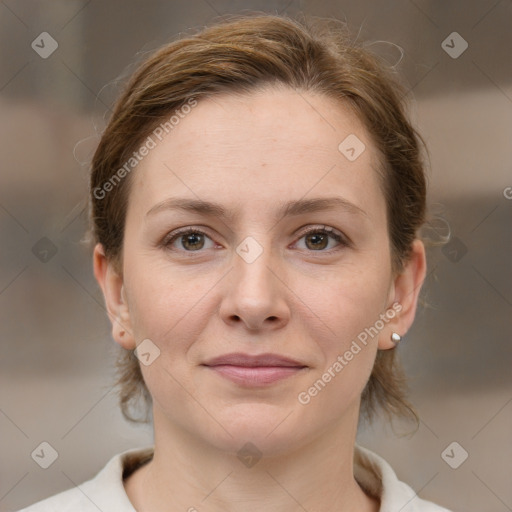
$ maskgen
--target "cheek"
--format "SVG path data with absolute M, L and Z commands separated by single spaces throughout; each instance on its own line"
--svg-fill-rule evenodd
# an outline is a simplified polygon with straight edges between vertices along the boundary
M 323 422 L 328 424 L 332 421 L 336 421 L 351 407 L 358 403 L 364 388 L 371 374 L 377 350 L 377 336 L 373 337 L 366 332 L 368 323 L 364 315 L 355 315 L 350 318 L 346 317 L 338 322 L 337 336 L 326 337 L 319 342 L 319 348 L 322 352 L 322 364 L 315 368 L 307 382 L 298 390 L 296 399 L 300 407 L 304 408 L 304 413 L 312 418 L 321 417 Z
M 384 257 L 382 262 L 376 261 L 370 262 L 364 257 L 355 257 L 353 262 L 347 264 L 334 271 L 330 272 L 326 279 L 320 280 L 310 279 L 297 281 L 294 290 L 304 303 L 304 313 L 309 317 L 316 318 L 316 323 L 310 322 L 310 326 L 325 334 L 322 337 L 326 348 L 330 347 L 334 350 L 342 349 L 344 345 L 354 338 L 361 332 L 375 323 L 386 306 L 391 279 L 390 264 Z
M 158 348 L 158 357 L 149 365 L 141 364 L 142 375 L 155 403 L 159 403 L 162 409 L 167 409 L 172 402 L 173 409 L 190 409 L 195 415 L 194 403 L 190 401 L 189 394 L 196 394 L 195 384 L 188 373 L 190 349 L 206 327 L 208 321 L 214 313 L 207 299 L 207 292 L 215 283 L 210 277 L 189 279 L 183 273 L 172 271 L 157 263 L 147 260 L 141 264 L 127 261 L 126 268 L 127 290 L 130 290 L 129 302 L 132 327 L 137 343 L 149 338 Z
M 378 337 L 386 322 L 381 320 L 385 308 L 389 285 L 389 270 L 386 262 L 364 266 L 364 272 L 357 266 L 347 266 L 326 282 L 313 284 L 313 282 L 301 289 L 300 295 L 307 298 L 308 311 L 304 310 L 304 318 L 308 318 L 304 327 L 308 330 L 310 339 L 315 341 L 316 349 L 321 354 L 320 363 L 312 375 L 308 386 L 300 390 L 297 401 L 304 406 L 308 405 L 308 413 L 315 414 L 313 411 L 328 413 L 333 420 L 352 403 L 359 398 L 372 370 L 377 350 Z
M 219 277 L 214 271 L 199 273 L 190 269 L 178 271 L 159 255 L 156 257 L 127 257 L 125 263 L 125 281 L 127 285 L 131 324 L 137 344 L 146 339 L 150 339 L 159 350 L 158 358 L 149 366 L 141 365 L 141 370 L 148 388 L 155 399 L 165 401 L 172 397 L 173 402 L 177 403 L 184 397 L 182 385 L 192 393 L 196 386 L 188 371 L 196 364 L 194 348 L 197 341 L 205 337 L 204 333 L 208 331 L 208 325 L 216 313 L 216 303 L 212 300 Z
M 169 263 L 160 250 L 150 247 L 143 247 L 140 239 L 140 234 L 133 228 L 128 228 L 125 235 L 124 262 L 124 280 L 128 298 L 130 317 L 133 329 L 138 341 L 144 338 L 154 339 L 157 344 L 164 334 L 179 325 L 180 319 L 185 319 L 193 310 L 200 293 L 198 286 L 202 286 L 201 280 L 187 278 L 187 272 L 178 270 Z

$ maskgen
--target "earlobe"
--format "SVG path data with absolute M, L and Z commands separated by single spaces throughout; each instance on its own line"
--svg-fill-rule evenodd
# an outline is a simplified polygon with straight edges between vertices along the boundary
M 124 288 L 123 276 L 116 269 L 114 263 L 106 258 L 102 244 L 97 244 L 94 249 L 93 260 L 94 274 L 97 281 L 102 290 L 108 315 L 112 325 L 112 335 L 115 341 L 124 348 L 130 350 L 135 348 L 135 342 L 132 330 L 128 305 Z
M 416 312 L 419 294 L 426 275 L 426 262 L 425 249 L 421 240 L 417 239 L 412 244 L 410 257 L 401 273 L 396 276 L 393 283 L 394 296 L 392 303 L 396 313 L 383 330 L 379 338 L 378 349 L 385 350 L 395 348 L 400 340 L 397 338 L 393 339 L 393 332 L 402 339 L 411 326 L 414 320 Z M 400 304 L 399 308 L 395 307 L 395 304 Z

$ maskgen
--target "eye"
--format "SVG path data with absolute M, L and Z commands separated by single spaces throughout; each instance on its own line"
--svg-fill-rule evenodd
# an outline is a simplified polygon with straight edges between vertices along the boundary
M 170 233 L 164 238 L 161 244 L 166 249 L 187 252 L 197 252 L 203 249 L 210 249 L 214 247 L 214 242 L 203 230 L 192 227 L 188 227 Z M 344 235 L 326 226 L 313 228 L 303 231 L 299 240 L 304 239 L 305 247 L 298 247 L 317 252 L 326 252 L 338 246 L 349 246 L 349 242 Z M 330 244 L 331 240 L 336 243 Z
M 311 228 L 301 234 L 300 240 L 304 239 L 306 249 L 309 249 L 313 251 L 330 252 L 328 251 L 324 251 L 328 246 L 331 250 L 333 246 L 329 247 L 329 242 L 333 240 L 337 242 L 333 247 L 342 246 L 348 246 L 349 244 L 344 236 L 331 228 L 325 226 L 321 228 Z
M 173 250 L 183 250 L 186 252 L 195 252 L 204 248 L 208 249 L 213 247 L 213 242 L 204 231 L 194 228 L 186 228 L 184 229 L 173 232 L 166 236 L 162 242 L 163 247 Z M 208 239 L 210 242 L 210 246 L 205 246 Z M 180 246 L 181 247 L 176 247 L 176 243 Z

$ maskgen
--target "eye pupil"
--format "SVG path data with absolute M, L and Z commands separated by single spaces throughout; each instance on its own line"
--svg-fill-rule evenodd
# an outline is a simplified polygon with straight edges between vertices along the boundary
M 183 245 L 184 247 L 188 248 L 197 249 L 201 249 L 204 244 L 204 239 L 202 234 L 196 233 L 192 233 L 185 235 L 182 237 Z
M 324 234 L 314 233 L 316 234 L 311 234 L 306 236 L 306 243 L 308 246 L 308 240 L 313 241 L 313 248 L 316 249 L 323 249 L 327 246 L 328 242 L 328 237 Z M 321 243 L 319 244 L 316 242 L 320 241 Z M 308 248 L 310 248 L 309 245 Z

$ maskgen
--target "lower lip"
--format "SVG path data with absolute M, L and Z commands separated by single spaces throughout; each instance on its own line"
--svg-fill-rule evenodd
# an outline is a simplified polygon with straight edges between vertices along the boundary
M 228 365 L 207 366 L 223 377 L 228 379 L 238 384 L 248 386 L 260 386 L 276 382 L 297 374 L 305 367 L 247 367 Z

